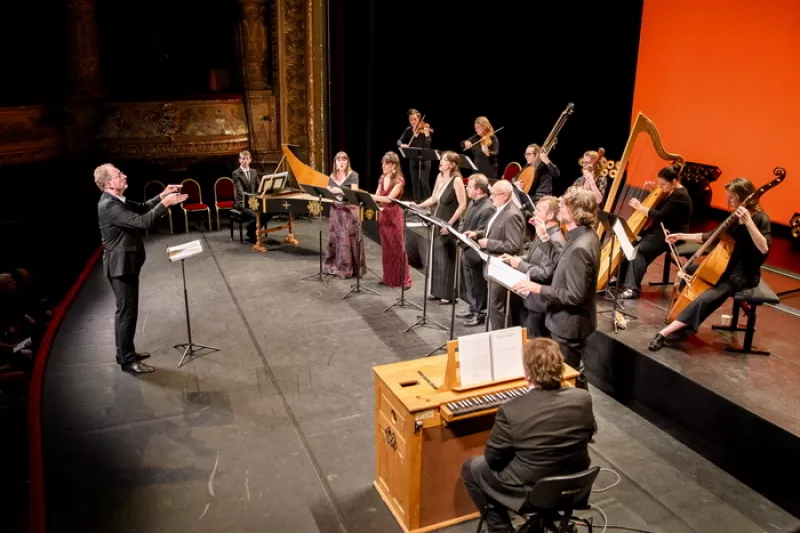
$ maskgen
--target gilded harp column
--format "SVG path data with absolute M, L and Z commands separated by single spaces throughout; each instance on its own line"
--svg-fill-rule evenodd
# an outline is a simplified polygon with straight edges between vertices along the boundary
M 278 57 L 279 99 L 281 134 L 281 143 L 298 145 L 301 155 L 308 159 L 304 162 L 316 170 L 327 172 L 327 133 L 326 60 L 327 56 L 325 0 L 276 0 L 276 8 Z
M 265 0 L 239 0 L 241 11 L 241 18 L 239 26 L 244 84 L 245 111 L 247 115 L 252 145 L 259 163 L 263 165 L 276 164 L 280 156 L 280 144 L 278 138 L 278 125 L 276 109 L 276 103 L 267 62 L 268 54 L 269 30 L 266 17 Z

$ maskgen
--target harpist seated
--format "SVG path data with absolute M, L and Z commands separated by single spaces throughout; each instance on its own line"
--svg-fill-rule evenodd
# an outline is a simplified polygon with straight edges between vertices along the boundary
M 593 433 L 594 421 L 591 397 L 587 390 L 572 387 L 561 388 L 563 358 L 558 345 L 550 339 L 536 338 L 527 342 L 523 351 L 523 368 L 531 389 L 523 396 L 506 402 L 497 411 L 494 425 L 485 446 L 484 455 L 470 458 L 462 464 L 462 479 L 469 494 L 480 512 L 488 502 L 494 505 L 485 515 L 489 533 L 513 532 L 507 509 L 519 512 L 524 505 L 527 493 L 540 478 L 551 476 L 572 474 L 587 469 L 590 464 L 588 445 Z

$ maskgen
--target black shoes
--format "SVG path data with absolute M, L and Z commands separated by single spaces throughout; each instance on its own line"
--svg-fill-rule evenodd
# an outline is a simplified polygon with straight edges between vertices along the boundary
M 660 350 L 663 346 L 666 340 L 665 336 L 658 332 L 649 344 L 648 349 L 651 351 L 655 351 Z
M 133 363 L 121 365 L 123 371 L 128 372 L 132 374 L 141 374 L 152 373 L 155 369 L 152 367 L 143 363 L 137 362 Z
M 142 353 L 137 353 L 134 355 L 136 362 L 141 361 L 150 357 L 150 353 L 146 352 L 140 352 Z M 116 359 L 117 364 L 122 364 L 122 363 L 118 356 Z
M 466 319 L 470 319 L 474 317 L 474 313 L 473 313 L 469 311 L 465 312 L 460 312 L 455 315 L 457 318 Z

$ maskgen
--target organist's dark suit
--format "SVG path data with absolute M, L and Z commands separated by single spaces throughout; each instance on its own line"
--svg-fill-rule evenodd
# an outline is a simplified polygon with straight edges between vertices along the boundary
M 462 465 L 462 478 L 469 493 L 479 510 L 487 503 L 493 503 L 495 508 L 486 515 L 488 530 L 494 532 L 512 531 L 506 508 L 519 512 L 524 504 L 527 491 L 542 477 L 571 474 L 587 469 L 590 465 L 588 444 L 593 432 L 594 419 L 591 397 L 587 390 L 569 387 L 557 389 L 533 388 L 524 396 L 505 402 L 497 411 L 493 428 L 485 446 L 484 455 L 470 458 Z
M 103 258 L 104 273 L 109 280 L 116 299 L 115 330 L 115 338 L 117 362 L 122 365 L 136 363 L 134 341 L 138 312 L 139 274 L 146 257 L 145 249 L 142 237 L 142 231 L 151 227 L 157 219 L 168 212 L 159 195 L 143 203 L 121 199 L 107 192 L 103 192 L 98 203 L 98 211 L 99 225 L 104 249 Z

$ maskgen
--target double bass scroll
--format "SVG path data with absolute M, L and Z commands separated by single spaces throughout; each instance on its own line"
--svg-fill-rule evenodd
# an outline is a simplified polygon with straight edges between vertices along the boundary
M 543 152 L 548 155 L 552 149 L 554 149 L 558 141 L 558 135 L 565 124 L 568 117 L 572 115 L 574 111 L 574 103 L 569 103 L 565 109 L 561 114 L 542 145 L 533 162 L 522 170 L 520 174 L 517 178 L 521 185 L 522 190 L 528 195 L 536 179 L 536 169 L 540 159 L 539 154 Z

